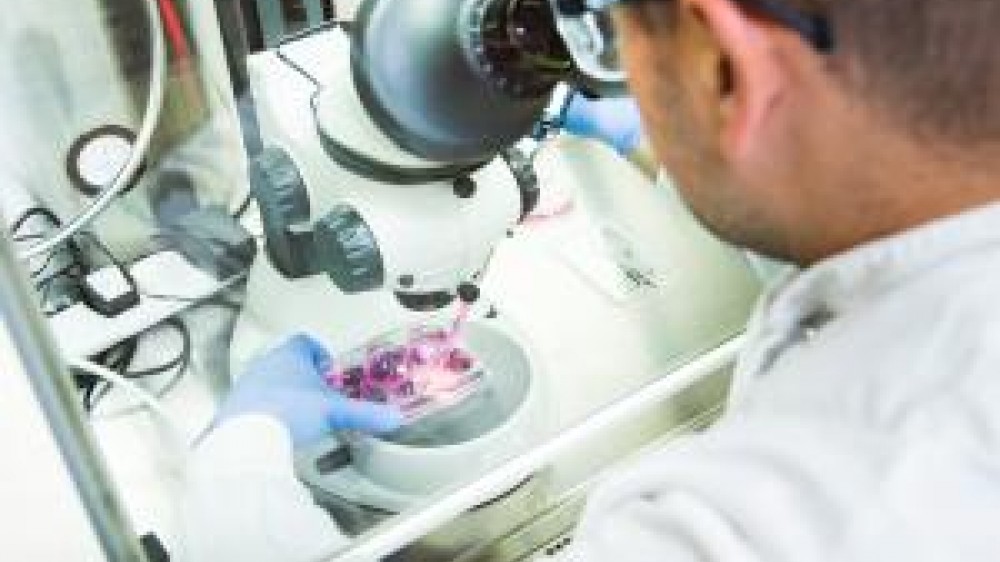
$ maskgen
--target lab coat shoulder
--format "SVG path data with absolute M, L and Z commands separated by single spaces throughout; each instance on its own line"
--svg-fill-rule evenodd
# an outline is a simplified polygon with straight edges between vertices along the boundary
M 970 441 L 987 448 L 1000 447 L 1000 412 L 993 406 L 1000 397 L 1000 297 L 993 280 L 1000 276 L 1000 251 L 990 251 L 925 267 L 893 278 L 890 284 L 871 283 L 849 292 L 849 297 L 826 299 L 833 315 L 827 322 L 779 333 L 774 353 L 757 353 L 755 368 L 744 369 L 736 383 L 740 391 L 725 422 L 776 415 L 818 419 L 862 433 L 875 432 L 913 440 L 949 432 L 949 439 Z M 753 344 L 767 350 L 768 342 Z
M 857 445 L 850 437 L 830 427 L 824 440 L 828 445 L 839 440 L 839 454 L 817 443 L 816 427 L 807 427 L 799 420 L 786 423 L 744 425 L 686 438 L 614 474 L 592 497 L 565 560 L 576 562 L 714 561 L 741 562 L 745 561 L 816 560 L 832 540 L 827 534 L 831 521 L 844 519 L 872 479 L 845 451 Z M 828 477 L 833 472 L 851 477 L 853 484 Z
M 186 473 L 185 494 L 181 502 L 183 533 L 181 562 L 217 562 L 221 561 L 262 562 L 302 562 L 314 560 L 347 546 L 347 539 L 324 511 L 317 507 L 307 491 L 294 476 L 291 442 L 286 430 L 276 421 L 263 415 L 246 415 L 227 421 L 209 433 L 193 454 Z
M 883 434 L 858 432 L 816 419 L 775 417 L 732 424 L 675 444 L 616 474 L 593 495 L 572 544 L 560 560 L 567 562 L 695 562 L 786 562 L 824 561 L 883 562 L 887 560 L 928 561 L 995 561 L 996 541 L 992 523 L 1000 519 L 1000 492 L 989 483 L 992 466 L 987 457 L 937 439 L 914 442 Z
M 996 232 L 1000 203 L 862 248 L 789 279 L 764 300 L 751 325 L 749 341 L 735 379 L 738 390 L 723 420 L 706 433 L 670 445 L 612 477 L 595 492 L 565 558 L 577 562 L 793 561 L 882 562 L 887 560 L 989 562 L 999 560 L 996 522 L 1000 520 L 1000 487 L 995 476 L 1000 470 L 1000 341 L 1000 237 Z
M 865 256 L 815 274 L 760 310 L 752 326 L 751 353 L 737 381 L 742 391 L 722 421 L 705 434 L 671 445 L 613 476 L 593 496 L 565 558 L 576 562 L 715 561 L 997 561 L 996 521 L 1000 521 L 1000 489 L 994 476 L 1000 468 L 1000 408 L 1000 294 L 995 289 L 1000 270 L 998 245 L 967 244 L 955 250 L 938 232 L 931 233 L 942 254 L 923 260 L 924 235 L 894 243 L 872 259 Z

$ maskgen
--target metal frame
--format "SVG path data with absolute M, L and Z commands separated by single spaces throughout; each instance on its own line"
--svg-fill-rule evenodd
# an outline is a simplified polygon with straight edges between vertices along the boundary
M 22 372 L 29 378 L 30 385 L 51 430 L 52 434 L 86 511 L 93 529 L 109 562 L 148 562 L 128 518 L 89 431 L 74 389 L 51 336 L 12 249 L 6 232 L 0 234 L 0 316 L 16 349 Z

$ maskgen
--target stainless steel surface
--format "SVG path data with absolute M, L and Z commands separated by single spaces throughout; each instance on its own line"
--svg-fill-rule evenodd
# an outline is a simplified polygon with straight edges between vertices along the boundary
M 470 528 L 469 521 L 461 517 L 411 546 L 399 552 L 394 559 L 416 562 L 449 560 L 453 562 L 512 562 L 533 559 L 550 547 L 559 547 L 569 539 L 586 502 L 587 495 L 616 465 L 610 465 L 568 491 L 545 486 L 544 474 L 535 485 L 534 510 L 523 510 L 524 503 L 502 502 L 490 507 L 495 526 L 477 529 L 475 537 L 467 537 L 464 543 L 457 543 L 456 537 L 466 537 Z M 664 433 L 639 450 L 621 451 L 622 463 L 641 456 L 645 452 L 669 445 L 670 441 L 682 435 L 703 429 L 712 423 L 721 412 L 727 386 L 727 377 L 717 376 L 692 388 L 665 406 L 687 412 L 676 426 L 664 429 Z M 616 446 L 611 442 L 592 442 L 588 447 L 608 449 Z M 440 549 L 440 544 L 453 544 L 452 550 L 446 554 Z M 453 548 L 459 544 L 465 544 L 464 548 Z
M 405 561 L 436 560 L 452 560 L 472 553 L 526 524 L 566 492 L 557 485 L 532 492 L 532 509 L 505 509 L 500 507 L 488 516 L 489 525 L 475 524 L 474 543 L 463 542 L 460 550 L 432 549 L 429 556 L 422 556 L 421 546 L 431 536 L 454 536 L 469 541 L 468 516 L 469 498 L 491 497 L 528 476 L 544 476 L 558 468 L 563 460 L 578 458 L 581 451 L 600 459 L 612 455 L 613 461 L 603 462 L 588 473 L 587 480 L 632 454 L 636 446 L 635 428 L 637 419 L 659 429 L 651 434 L 643 433 L 647 443 L 687 426 L 686 422 L 716 408 L 726 394 L 729 361 L 741 345 L 742 338 L 736 338 L 719 348 L 674 371 L 672 375 L 650 385 L 636 396 L 627 398 L 597 413 L 580 424 L 459 489 L 443 494 L 427 507 L 402 514 L 381 528 L 361 537 L 356 545 L 340 554 L 323 560 L 366 562 L 394 555 Z
M 94 529 L 102 544 L 107 560 L 114 562 L 144 562 L 146 558 L 143 553 L 87 428 L 76 395 L 66 371 L 55 351 L 55 346 L 16 261 L 5 233 L 0 238 L 0 313 L 15 345 L 24 370 L 31 379 L 31 385 L 85 506 Z

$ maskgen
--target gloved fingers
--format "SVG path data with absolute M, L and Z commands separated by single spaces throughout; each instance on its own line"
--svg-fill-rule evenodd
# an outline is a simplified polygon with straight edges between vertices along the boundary
M 404 419 L 400 410 L 391 406 L 360 401 L 339 397 L 339 401 L 335 404 L 328 417 L 328 422 L 331 430 L 343 430 L 358 431 L 371 434 L 384 434 L 395 430 L 402 426 Z
M 603 103 L 602 111 L 606 114 L 606 118 L 609 124 L 605 133 L 608 142 L 619 154 L 626 155 L 635 149 L 641 141 L 643 130 L 640 112 L 635 99 L 630 97 L 606 99 L 596 103 Z
M 588 99 L 580 93 L 574 93 L 570 101 L 564 109 L 562 116 L 562 126 L 568 132 L 575 135 L 587 137 L 594 135 L 596 131 L 592 113 L 593 105 L 593 101 Z
M 315 442 L 329 435 L 331 430 L 327 425 L 327 412 L 330 405 L 330 397 L 321 393 L 310 391 L 289 391 L 268 397 L 269 403 L 261 406 L 262 413 L 270 414 L 283 423 L 290 432 L 294 445 L 298 447 Z
M 332 366 L 332 357 L 325 347 L 317 340 L 311 336 L 301 333 L 293 336 L 284 344 L 283 348 L 289 351 L 297 354 L 308 361 L 310 365 L 314 367 L 317 373 L 322 374 L 328 371 Z
M 609 98 L 591 100 L 578 93 L 571 98 L 564 115 L 564 130 L 574 135 L 601 141 L 613 147 L 619 154 L 626 155 L 638 146 L 642 137 L 642 126 L 641 117 L 637 103 L 633 97 Z
M 299 334 L 291 337 L 275 347 L 264 352 L 251 362 L 236 381 L 233 390 L 233 394 L 244 395 L 263 392 L 275 388 L 296 388 L 314 391 L 319 391 L 327 388 L 323 377 L 331 367 L 333 362 L 328 352 L 316 339 L 303 334 Z

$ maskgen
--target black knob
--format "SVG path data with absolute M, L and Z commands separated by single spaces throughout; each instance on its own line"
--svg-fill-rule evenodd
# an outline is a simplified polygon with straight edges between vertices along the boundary
M 407 309 L 417 312 L 423 312 L 439 310 L 447 306 L 453 302 L 455 298 L 454 294 L 448 291 L 439 291 L 420 293 L 413 293 L 397 291 L 395 295 L 400 305 Z
M 315 258 L 336 286 L 346 293 L 351 294 L 377 289 L 383 287 L 385 276 L 383 261 L 376 238 L 362 216 L 353 207 L 346 205 L 338 205 L 317 223 L 315 230 Z
M 480 296 L 480 290 L 476 285 L 469 283 L 462 283 L 458 288 L 457 292 L 460 299 L 465 303 L 470 304 L 478 300 Z
M 583 15 L 587 10 L 586 3 L 582 0 L 557 0 L 556 5 L 557 10 L 564 16 L 573 17 Z
M 312 251 L 312 236 L 310 222 L 310 203 L 308 189 L 295 162 L 283 148 L 271 146 L 264 149 L 249 161 L 248 172 L 252 192 L 258 203 L 266 237 L 266 249 L 273 265 L 285 277 L 295 279 L 316 273 L 310 259 Z
M 475 193 L 477 187 L 475 182 L 470 176 L 460 176 L 453 181 L 453 189 L 456 196 L 463 199 L 471 198 Z

